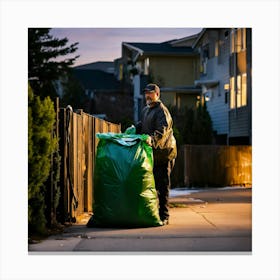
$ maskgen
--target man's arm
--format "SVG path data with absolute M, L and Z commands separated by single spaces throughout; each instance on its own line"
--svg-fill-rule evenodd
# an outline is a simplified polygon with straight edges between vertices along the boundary
M 168 113 L 163 110 L 162 110 L 158 112 L 157 117 L 155 120 L 155 124 L 154 125 L 155 129 L 153 135 L 151 135 L 152 141 L 152 146 L 155 148 L 160 147 L 164 147 L 167 140 L 169 136 L 170 132 L 169 121 L 170 123 L 170 117 Z

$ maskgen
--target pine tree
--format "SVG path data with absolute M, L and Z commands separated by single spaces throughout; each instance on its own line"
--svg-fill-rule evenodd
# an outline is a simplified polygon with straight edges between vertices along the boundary
M 54 38 L 49 34 L 50 28 L 29 28 L 28 33 L 28 78 L 29 82 L 28 91 L 28 224 L 30 233 L 45 233 L 48 225 L 54 222 L 51 211 L 57 208 L 59 197 L 59 174 L 60 158 L 58 146 L 58 136 L 54 134 L 55 114 L 54 103 L 51 99 L 57 96 L 54 86 L 55 81 L 61 79 L 67 80 L 72 65 L 78 56 L 68 59 L 63 59 L 59 61 L 59 57 L 74 53 L 77 49 L 77 42 L 67 47 L 68 38 L 60 39 Z M 50 176 L 52 176 L 52 193 L 50 190 Z M 54 202 L 50 206 L 50 201 Z
M 212 144 L 213 134 L 212 122 L 211 118 L 207 109 L 206 103 L 202 104 L 199 104 L 198 109 L 197 107 L 195 118 L 193 123 L 192 132 L 193 140 L 192 138 L 193 144 L 203 145 Z
M 34 94 L 43 97 L 49 96 L 51 97 L 55 97 L 56 93 L 53 86 L 53 82 L 66 75 L 73 64 L 79 56 L 75 56 L 75 57 L 58 61 L 59 57 L 74 53 L 77 49 L 77 42 L 67 46 L 68 42 L 67 38 L 60 39 L 56 38 L 49 34 L 51 28 L 28 28 L 28 78 Z

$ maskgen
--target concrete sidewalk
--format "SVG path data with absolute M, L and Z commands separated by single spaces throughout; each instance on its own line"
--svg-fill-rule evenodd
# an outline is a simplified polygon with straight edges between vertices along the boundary
M 227 189 L 214 189 L 202 190 L 196 193 L 180 196 L 170 198 L 170 224 L 166 226 L 145 228 L 122 229 L 110 228 L 88 228 L 85 226 L 87 219 L 83 222 L 67 227 L 62 234 L 50 236 L 49 238 L 36 244 L 29 244 L 28 248 L 30 254 L 37 254 L 40 252 L 73 252 L 110 253 L 146 252 L 155 254 L 164 252 L 173 253 L 212 252 L 222 252 L 251 253 L 252 247 L 252 209 L 251 188 L 237 188 Z

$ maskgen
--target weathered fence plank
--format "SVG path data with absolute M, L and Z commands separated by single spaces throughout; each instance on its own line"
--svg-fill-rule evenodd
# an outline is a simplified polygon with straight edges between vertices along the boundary
M 58 214 L 59 216 L 60 222 L 74 221 L 85 212 L 92 212 L 93 183 L 93 175 L 94 171 L 95 157 L 98 141 L 96 138 L 96 133 L 109 132 L 121 133 L 121 125 L 110 123 L 104 120 L 99 119 L 85 113 L 81 110 L 78 112 L 73 112 L 69 109 L 60 109 L 59 118 L 59 134 L 60 143 L 59 143 L 62 161 L 61 168 L 61 196 Z

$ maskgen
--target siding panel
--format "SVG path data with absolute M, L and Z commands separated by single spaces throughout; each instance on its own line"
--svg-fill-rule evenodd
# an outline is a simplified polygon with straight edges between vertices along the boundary
M 229 128 L 229 118 L 228 113 L 229 107 L 229 103 L 225 103 L 225 95 L 224 84 L 229 84 L 230 77 L 229 72 L 229 64 L 230 44 L 230 40 L 222 37 L 225 31 L 223 28 L 219 32 L 219 38 L 221 38 L 220 46 L 219 50 L 220 52 L 218 57 L 214 57 L 209 59 L 207 63 L 207 71 L 206 75 L 202 76 L 200 80 L 207 80 L 211 79 L 220 81 L 219 83 L 215 88 L 209 89 L 212 90 L 212 99 L 207 103 L 207 107 L 213 123 L 213 129 L 216 130 L 217 134 L 228 134 Z
M 235 110 L 231 110 L 229 114 L 230 114 L 230 135 L 228 136 L 232 137 L 249 136 L 249 119 L 248 121 L 249 116 L 248 107 L 246 106 L 247 107 L 242 107 Z

